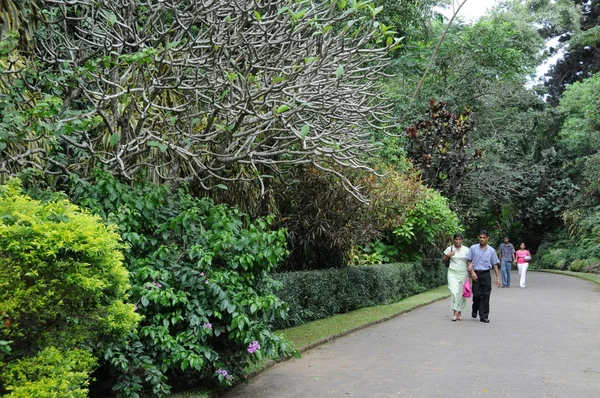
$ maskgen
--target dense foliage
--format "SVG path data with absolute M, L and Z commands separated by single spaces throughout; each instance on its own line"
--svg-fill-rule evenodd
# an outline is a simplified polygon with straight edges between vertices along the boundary
M 547 74 L 548 78 L 544 83 L 548 91 L 548 101 L 555 106 L 559 103 L 563 92 L 570 84 L 581 81 L 600 71 L 600 0 L 571 0 L 582 12 L 580 23 L 581 30 L 571 30 L 564 33 L 560 38 L 559 45 L 552 51 L 563 51 L 564 55 L 552 66 Z
M 277 321 L 277 326 L 281 328 L 288 327 L 340 313 L 344 313 L 360 308 L 392 302 L 430 289 L 439 286 L 445 282 L 446 276 L 445 269 L 439 262 L 435 265 L 424 265 L 420 263 L 399 263 L 382 265 L 360 266 L 337 269 L 291 272 L 275 275 L 283 284 L 283 289 L 278 293 L 281 299 L 288 303 L 290 307 L 290 316 L 284 320 Z
M 229 385 L 234 377 L 239 377 L 245 365 L 264 356 L 278 357 L 287 353 L 286 343 L 269 330 L 269 323 L 285 316 L 285 305 L 273 294 L 278 285 L 269 274 L 287 255 L 285 230 L 271 230 L 273 216 L 252 221 L 238 210 L 222 205 L 214 205 L 210 200 L 194 198 L 183 190 L 173 191 L 165 186 L 160 187 L 149 184 L 138 184 L 133 187 L 118 182 L 107 175 L 100 173 L 94 183 L 75 182 L 70 193 L 74 200 L 90 208 L 110 223 L 115 224 L 128 247 L 124 262 L 130 273 L 132 281 L 130 295 L 143 319 L 136 333 L 122 343 L 111 346 L 105 357 L 120 376 L 113 389 L 125 396 L 135 396 L 147 387 L 154 396 L 167 395 L 172 384 L 179 385 L 212 378 Z M 248 351 L 254 341 L 261 349 Z
M 0 329 L 0 370 L 3 374 L 0 383 L 0 388 L 17 391 L 20 397 L 39 388 L 58 387 L 63 382 L 70 386 L 86 386 L 88 373 L 93 369 L 93 355 L 99 356 L 107 346 L 124 338 L 137 324 L 139 317 L 134 311 L 134 306 L 124 302 L 129 285 L 127 272 L 122 263 L 122 243 L 114 227 L 103 226 L 99 217 L 90 215 L 64 199 L 41 203 L 23 194 L 18 181 L 12 179 L 8 184 L 0 186 L 0 259 L 0 311 L 3 323 Z M 72 381 L 63 378 L 70 372 L 79 373 Z M 39 373 L 32 371 L 38 367 L 50 369 Z M 69 391 L 66 385 L 57 391 Z M 52 362 L 58 367 L 52 371 Z
M 425 118 L 415 122 L 406 128 L 406 134 L 408 138 L 407 155 L 419 169 L 424 182 L 430 187 L 436 189 L 449 198 L 456 196 L 456 192 L 460 191 L 468 169 L 474 161 L 481 157 L 483 151 L 480 149 L 470 150 L 470 136 L 474 128 L 469 109 L 461 114 L 456 114 L 448 110 L 446 103 L 430 100 L 429 108 Z
M 96 361 L 88 351 L 81 349 L 74 349 L 66 351 L 62 351 L 54 347 L 49 346 L 33 356 L 20 359 L 10 362 L 2 372 L 1 376 L 5 387 L 10 393 L 10 398 L 53 397 L 84 398 L 88 397 L 89 376 L 96 365 Z
M 444 269 L 431 265 L 387 265 L 392 262 L 437 259 L 457 230 L 473 236 L 481 229 L 527 243 L 538 266 L 598 272 L 600 200 L 599 107 L 599 2 L 595 0 L 506 0 L 475 23 L 444 19 L 436 6 L 447 1 L 246 0 L 202 2 L 31 1 L 0 1 L 0 184 L 18 173 L 41 199 L 40 206 L 57 206 L 56 191 L 65 190 L 71 200 L 99 215 L 124 241 L 112 247 L 129 271 L 129 295 L 143 319 L 137 330 L 109 346 L 102 327 L 75 322 L 56 336 L 32 322 L 35 344 L 27 345 L 23 322 L 2 307 L 0 349 L 3 384 L 15 394 L 42 395 L 48 388 L 65 389 L 75 397 L 86 393 L 89 370 L 101 365 L 90 388 L 100 396 L 104 382 L 124 396 L 167 395 L 172 387 L 210 383 L 232 384 L 246 365 L 266 355 L 277 357 L 288 351 L 287 343 L 271 332 L 272 325 L 285 326 L 400 298 L 443 283 Z M 558 36 L 567 55 L 552 70 L 544 88 L 531 79 L 540 62 L 557 49 L 543 52 L 543 41 Z M 79 256 L 65 273 L 73 284 L 86 280 L 77 274 L 85 262 Z M 11 290 L 29 282 L 33 274 L 21 277 L 0 275 Z M 84 305 L 108 304 L 96 290 Z M 279 263 L 284 270 L 333 269 L 272 275 Z M 50 304 L 38 312 L 41 317 L 55 311 Z M 58 296 L 31 299 L 37 306 Z M 58 225 L 66 221 L 49 214 L 49 221 Z M 86 346 L 77 339 L 91 332 Z
M 290 257 L 285 261 L 284 269 L 290 270 L 313 269 L 345 266 L 348 262 L 350 250 L 359 243 L 371 241 L 379 234 L 376 222 L 367 218 L 366 205 L 340 186 L 339 180 L 317 169 L 312 168 L 298 171 L 296 175 L 297 179 L 295 183 L 281 188 L 276 195 L 277 207 L 280 214 L 280 224 L 287 229 L 289 236 Z
M 344 266 L 348 264 L 375 264 L 417 259 L 426 256 L 437 257 L 437 250 L 445 244 L 455 232 L 461 230 L 458 217 L 451 210 L 447 200 L 436 191 L 426 187 L 420 182 L 420 174 L 412 168 L 400 173 L 391 167 L 377 169 L 384 175 L 379 177 L 365 173 L 355 173 L 352 177 L 372 201 L 366 203 L 359 201 L 346 190 L 340 189 L 338 180 L 313 168 L 298 175 L 297 183 L 280 190 L 277 196 L 281 223 L 289 232 L 289 246 L 293 249 L 283 268 L 289 270 L 314 269 Z

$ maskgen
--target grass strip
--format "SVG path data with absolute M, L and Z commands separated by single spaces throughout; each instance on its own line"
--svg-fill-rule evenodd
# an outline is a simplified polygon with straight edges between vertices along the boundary
M 600 287 L 600 275 L 596 274 L 580 272 L 567 271 L 548 269 L 536 269 L 532 271 L 543 272 L 561 274 L 571 276 L 590 281 L 594 283 Z
M 446 285 L 433 290 L 416 295 L 391 304 L 363 308 L 348 313 L 340 314 L 279 331 L 295 347 L 302 352 L 331 340 L 349 333 L 387 320 L 430 303 L 449 297 L 449 292 Z
M 339 314 L 323 319 L 311 322 L 290 328 L 276 331 L 291 342 L 294 348 L 300 352 L 304 352 L 315 347 L 358 330 L 380 323 L 421 307 L 446 298 L 450 295 L 446 285 L 415 295 L 394 303 L 364 308 L 343 314 Z M 266 359 L 246 368 L 248 379 L 279 363 L 277 361 Z M 219 392 L 189 391 L 170 395 L 177 398 L 206 398 L 210 396 L 218 396 Z

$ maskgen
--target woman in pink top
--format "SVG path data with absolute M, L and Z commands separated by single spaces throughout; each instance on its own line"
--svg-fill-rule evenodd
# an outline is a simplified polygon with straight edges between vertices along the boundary
M 531 255 L 529 251 L 525 247 L 525 243 L 520 243 L 520 249 L 516 251 L 517 263 L 518 270 L 520 277 L 520 287 L 525 289 L 526 285 L 526 274 L 529 264 L 530 259 L 531 261 Z

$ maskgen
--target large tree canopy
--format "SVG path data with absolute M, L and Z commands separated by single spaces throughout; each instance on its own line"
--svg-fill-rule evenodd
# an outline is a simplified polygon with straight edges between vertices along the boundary
M 333 171 L 332 164 L 355 168 L 366 168 L 364 157 L 372 148 L 367 134 L 369 130 L 386 127 L 387 112 L 377 80 L 386 64 L 388 49 L 396 44 L 392 32 L 374 19 L 380 10 L 365 2 L 266 0 L 219 0 L 208 2 L 193 2 L 182 0 L 149 2 L 81 1 L 41 1 L 40 6 L 49 21 L 38 31 L 36 44 L 37 72 L 26 79 L 21 70 L 5 66 L 5 71 L 28 84 L 27 91 L 19 94 L 31 98 L 47 97 L 49 85 L 61 97 L 51 115 L 57 127 L 52 131 L 53 145 L 39 144 L 34 157 L 9 146 L 0 159 L 1 166 L 13 173 L 31 164 L 48 172 L 62 162 L 62 169 L 85 176 L 91 167 L 101 165 L 129 179 L 144 168 L 155 181 L 189 179 L 211 188 L 216 180 L 259 179 L 276 173 L 280 164 L 311 164 L 319 169 Z M 29 142 L 47 139 L 48 134 L 26 137 Z M 33 101 L 17 106 L 17 110 L 36 106 Z M 26 121 L 20 121 L 9 128 L 22 130 Z M 84 126 L 73 126 L 73 120 L 89 120 Z M 57 160 L 57 153 L 70 160 Z
M 554 105 L 558 105 L 563 92 L 568 85 L 585 79 L 600 71 L 600 0 L 571 0 L 582 10 L 581 25 L 581 31 L 569 32 L 561 36 L 565 52 L 564 56 L 551 68 L 547 75 L 548 79 L 545 84 L 548 89 L 549 96 L 548 101 Z

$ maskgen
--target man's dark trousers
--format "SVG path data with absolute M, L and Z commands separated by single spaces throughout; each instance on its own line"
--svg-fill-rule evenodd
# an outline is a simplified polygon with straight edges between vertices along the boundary
M 473 281 L 472 291 L 473 289 L 473 297 L 472 312 L 479 312 L 480 319 L 487 319 L 489 314 L 489 302 L 492 289 L 491 280 L 491 274 L 489 270 L 487 271 L 475 271 L 478 277 L 477 281 Z

